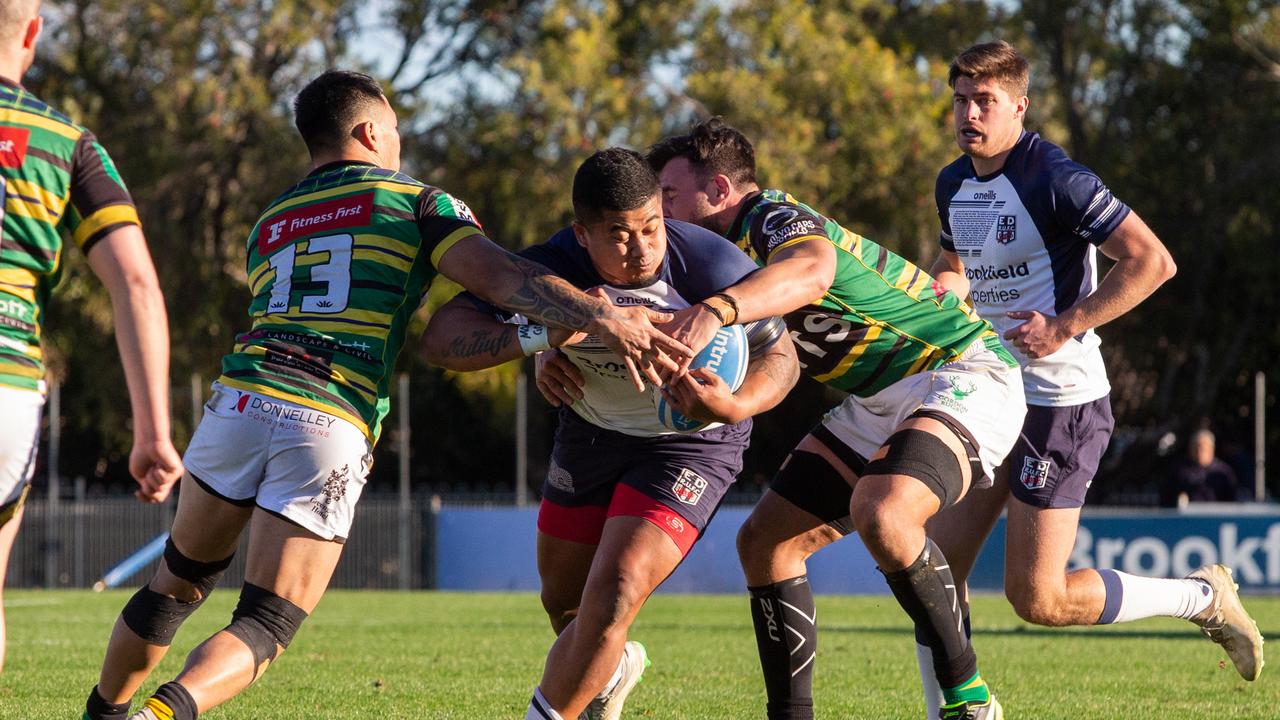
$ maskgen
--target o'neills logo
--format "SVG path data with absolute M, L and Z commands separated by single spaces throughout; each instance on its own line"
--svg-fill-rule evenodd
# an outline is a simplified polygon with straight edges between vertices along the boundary
M 256 242 L 259 254 L 264 255 L 297 238 L 331 230 L 370 224 L 374 194 L 370 193 L 307 205 L 286 211 L 262 221 L 258 226 Z
M 965 268 L 965 275 L 970 280 L 983 280 L 1006 279 L 1029 276 L 1029 265 L 1025 261 L 1017 265 L 1010 265 L 1003 267 L 988 265 L 969 266 Z

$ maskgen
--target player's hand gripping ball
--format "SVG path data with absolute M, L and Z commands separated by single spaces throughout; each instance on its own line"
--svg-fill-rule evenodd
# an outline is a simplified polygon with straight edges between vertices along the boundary
M 701 350 L 691 362 L 689 369 L 703 368 L 717 375 L 735 392 L 740 388 L 746 376 L 749 357 L 749 350 L 746 334 L 741 325 L 732 325 L 720 329 L 706 347 Z M 683 433 L 693 433 L 705 429 L 710 423 L 685 416 L 669 404 L 663 396 L 661 388 L 653 387 L 653 398 L 660 422 L 669 429 Z

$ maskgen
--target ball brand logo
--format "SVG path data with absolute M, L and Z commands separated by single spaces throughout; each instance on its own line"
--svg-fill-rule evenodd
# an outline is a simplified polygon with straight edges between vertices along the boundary
M 976 192 L 972 195 L 975 200 L 995 200 L 998 196 L 994 189 L 982 192 Z
M 718 331 L 712 340 L 709 350 L 710 361 L 706 364 L 706 368 L 714 372 L 718 372 L 720 366 L 728 350 L 729 334 L 723 331 Z

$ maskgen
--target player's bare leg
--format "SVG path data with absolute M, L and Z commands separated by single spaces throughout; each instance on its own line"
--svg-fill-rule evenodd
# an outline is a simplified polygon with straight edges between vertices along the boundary
M 99 682 L 91 696 L 86 715 L 91 720 L 125 714 L 130 699 L 166 654 L 178 626 L 208 595 L 194 583 L 174 574 L 165 557 L 146 587 L 131 600 L 115 623 L 104 659 Z M 182 478 L 177 512 L 171 532 L 171 542 L 180 554 L 194 563 L 222 564 L 230 560 L 235 551 L 241 534 L 252 513 L 252 508 L 230 503 L 207 492 L 188 474 Z M 203 584 L 210 590 L 217 579 L 215 575 Z
M 577 617 L 564 629 L 550 650 L 537 694 L 550 710 L 567 719 L 576 718 L 611 678 L 622 656 L 629 626 L 649 595 L 681 562 L 683 554 L 671 537 L 647 520 L 629 516 L 614 516 L 607 521 L 585 588 Z
M 808 583 L 806 561 L 812 554 L 844 537 L 842 530 L 803 509 L 771 489 L 765 493 L 739 531 L 737 539 L 738 552 L 751 596 L 752 616 L 766 689 L 768 718 L 800 720 L 813 717 L 812 683 L 818 639 L 814 598 Z M 780 469 L 778 473 L 798 472 L 814 481 L 813 473 L 826 475 L 828 480 L 852 484 L 857 475 L 815 437 L 806 435 Z
M 972 489 L 956 504 L 943 510 L 929 520 L 926 526 L 927 534 L 942 551 L 950 566 L 955 582 L 967 604 L 968 596 L 967 579 L 983 546 L 1008 501 L 1007 468 L 1003 466 L 997 470 L 992 488 Z M 917 660 L 926 704 L 926 719 L 935 720 L 944 701 L 942 692 L 935 675 L 932 650 L 917 636 L 916 645 Z M 969 615 L 965 604 L 964 624 L 966 635 L 970 633 Z
M 20 525 L 24 509 L 23 507 L 17 507 L 10 518 L 6 521 L 0 520 L 0 672 L 3 671 L 6 653 L 7 638 L 5 629 L 6 625 L 3 606 L 3 595 L 8 559 Z
M 561 539 L 539 531 L 537 535 L 537 565 L 541 583 L 541 600 L 554 632 L 558 635 L 576 618 L 595 554 L 598 546 Z

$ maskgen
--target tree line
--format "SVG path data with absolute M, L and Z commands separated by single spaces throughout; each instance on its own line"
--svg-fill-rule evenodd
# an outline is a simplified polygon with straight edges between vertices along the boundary
M 933 178 L 955 156 L 946 73 L 950 58 L 972 43 L 1003 37 L 1033 61 L 1029 128 L 1064 146 L 1140 213 L 1170 248 L 1180 274 L 1132 314 L 1102 329 L 1120 432 L 1097 484 L 1105 492 L 1149 489 L 1158 465 L 1157 438 L 1207 424 L 1251 449 L 1253 374 L 1269 368 L 1280 345 L 1280 297 L 1272 285 L 1280 270 L 1280 8 L 1253 0 L 1085 0 L 1076 3 L 880 0 L 383 0 L 282 0 L 73 0 L 46 6 L 47 30 L 26 86 L 96 133 L 114 157 L 137 202 L 170 309 L 175 389 L 194 372 L 211 381 L 235 333 L 246 327 L 245 239 L 261 208 L 307 171 L 306 151 L 292 128 L 289 101 L 308 79 L 327 67 L 361 68 L 382 80 L 401 117 L 405 171 L 467 200 L 493 239 L 513 249 L 541 241 L 571 219 L 570 186 L 576 164 L 597 148 L 620 144 L 640 149 L 706 115 L 720 114 L 756 141 L 762 184 L 781 188 L 926 268 L 938 249 Z M 123 485 L 129 436 L 122 373 L 114 357 L 107 295 L 70 251 L 45 335 L 51 371 L 63 383 L 63 474 Z M 422 363 L 409 342 L 400 366 L 411 374 L 414 482 L 480 489 L 511 486 L 516 366 L 470 375 L 447 374 Z M 763 483 L 786 450 L 836 398 L 810 384 L 759 422 L 742 484 Z M 534 481 L 555 417 L 533 398 Z M 375 488 L 394 475 L 393 437 L 385 437 L 374 472 Z M 191 430 L 182 389 L 175 398 L 175 434 L 182 443 Z M 457 289 L 439 280 L 416 323 Z M 1280 429 L 1268 434 L 1272 457 L 1280 456 Z

